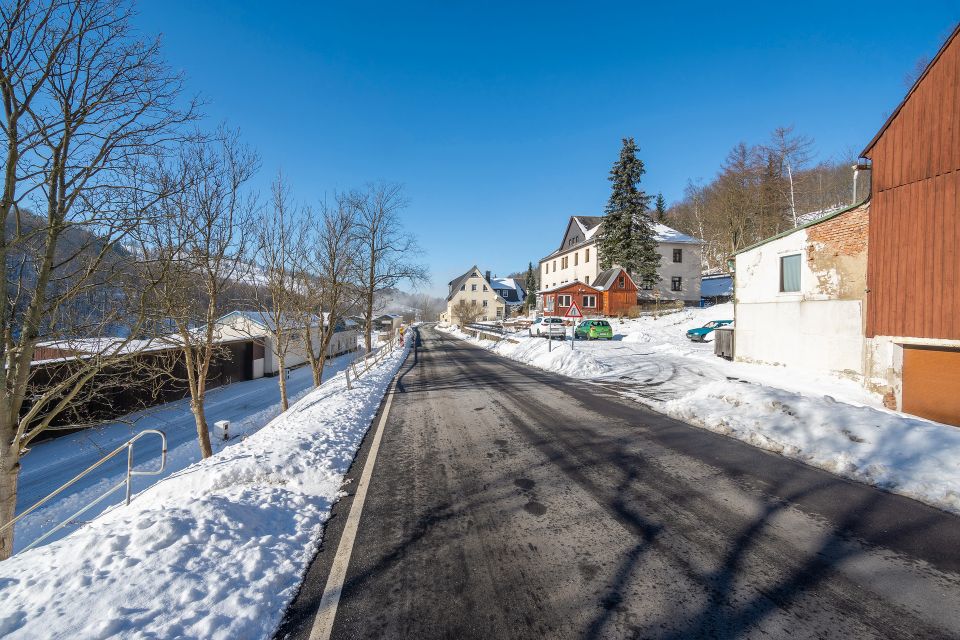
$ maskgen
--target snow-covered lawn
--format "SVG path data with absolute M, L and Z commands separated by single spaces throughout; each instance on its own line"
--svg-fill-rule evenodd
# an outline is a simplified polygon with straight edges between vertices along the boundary
M 112 423 L 37 443 L 23 459 L 18 488 L 18 514 L 137 433 L 146 429 L 160 429 L 167 435 L 168 455 L 166 471 L 160 476 L 140 476 L 133 479 L 134 490 L 139 491 L 199 460 L 200 456 L 195 424 L 187 400 L 180 400 L 128 416 L 124 422 Z M 232 445 L 261 428 L 280 413 L 278 380 L 274 377 L 236 383 L 209 391 L 206 402 L 206 413 L 210 425 L 219 420 L 230 420 L 230 438 L 227 442 L 211 434 L 214 452 Z M 125 477 L 127 455 L 121 454 L 46 505 L 23 519 L 16 527 L 15 549 L 20 550 L 46 531 L 64 520 Z M 158 468 L 160 445 L 159 438 L 151 436 L 140 440 L 134 447 L 136 469 L 147 470 Z M 305 366 L 292 371 L 288 379 L 288 391 L 292 404 L 313 388 L 311 370 Z M 324 370 L 324 381 L 343 370 L 358 354 L 351 353 L 329 361 Z M 123 498 L 122 489 L 81 517 L 88 521 Z M 55 539 L 66 535 L 76 527 L 67 527 L 50 538 Z
M 715 319 L 732 319 L 734 309 L 728 304 L 706 309 L 694 309 L 660 317 L 611 322 L 617 337 L 614 341 L 578 341 L 572 351 L 569 341 L 553 342 L 551 352 L 546 340 L 519 333 L 497 343 L 473 339 L 454 329 L 445 330 L 504 356 L 551 371 L 601 384 L 671 416 L 852 479 L 869 483 L 955 513 L 960 513 L 960 429 L 884 409 L 880 397 L 867 391 L 856 381 L 807 373 L 782 367 L 730 362 L 713 355 L 713 343 L 697 344 L 686 339 L 684 331 Z
M 129 506 L 113 506 L 90 523 L 62 539 L 0 563 L 0 638 L 267 638 L 274 632 L 314 553 L 345 474 L 391 380 L 407 351 L 399 348 L 347 390 L 343 374 L 334 376 L 317 389 L 306 393 L 289 411 L 208 459 L 190 464 L 138 494 Z M 265 387 L 260 393 L 276 393 Z

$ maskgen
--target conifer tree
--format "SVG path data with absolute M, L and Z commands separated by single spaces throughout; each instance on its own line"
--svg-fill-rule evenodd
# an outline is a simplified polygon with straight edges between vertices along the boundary
M 601 268 L 607 269 L 614 265 L 624 267 L 638 283 L 644 282 L 655 283 L 659 281 L 658 271 L 660 257 L 648 214 L 651 197 L 639 188 L 639 184 L 645 171 L 643 163 L 637 156 L 637 147 L 633 138 L 625 138 L 618 161 L 614 163 L 609 179 L 612 183 L 612 191 L 606 207 L 604 219 L 598 232 L 597 244 Z
M 655 202 L 655 213 L 654 220 L 659 223 L 664 223 L 666 218 L 666 204 L 662 193 L 658 193 Z
M 532 262 L 529 263 L 524 285 L 527 295 L 525 302 L 528 309 L 533 307 L 535 305 L 536 297 L 537 283 L 535 273 L 533 269 Z

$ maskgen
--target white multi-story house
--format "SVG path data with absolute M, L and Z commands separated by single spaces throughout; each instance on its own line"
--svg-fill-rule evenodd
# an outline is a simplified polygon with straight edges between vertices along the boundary
M 701 249 L 702 241 L 682 233 L 660 223 L 650 222 L 651 227 L 657 240 L 661 260 L 659 272 L 660 281 L 653 283 L 636 282 L 639 288 L 638 297 L 642 299 L 681 300 L 688 304 L 697 304 L 700 300 Z M 589 285 L 595 282 L 601 271 L 596 238 L 603 216 L 571 216 L 558 249 L 541 260 L 539 264 L 541 289 L 550 289 L 576 281 Z

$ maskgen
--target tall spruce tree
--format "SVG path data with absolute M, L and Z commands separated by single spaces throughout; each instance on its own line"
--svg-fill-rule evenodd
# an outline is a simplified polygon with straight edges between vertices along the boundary
M 533 307 L 536 303 L 536 290 L 538 289 L 536 277 L 532 264 L 533 263 L 529 261 L 527 273 L 525 277 L 524 287 L 527 293 L 525 303 L 528 309 Z
M 637 147 L 633 138 L 624 138 L 618 161 L 614 163 L 609 179 L 612 183 L 612 191 L 606 207 L 604 219 L 598 232 L 597 244 L 601 268 L 607 269 L 615 265 L 625 268 L 637 282 L 657 283 L 659 279 L 658 270 L 660 262 L 660 255 L 657 250 L 657 242 L 651 228 L 648 212 L 651 197 L 639 188 L 639 184 L 645 171 L 643 163 L 637 156 Z
M 658 193 L 655 202 L 655 211 L 654 220 L 659 223 L 664 223 L 666 218 L 666 204 L 662 193 Z

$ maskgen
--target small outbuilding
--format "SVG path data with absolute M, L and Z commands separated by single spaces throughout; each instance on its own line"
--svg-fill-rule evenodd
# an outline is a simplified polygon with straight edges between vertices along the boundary
M 637 285 L 623 268 L 612 268 L 599 273 L 592 285 L 577 281 L 540 291 L 544 316 L 565 316 L 575 301 L 584 316 L 624 316 L 637 304 Z

